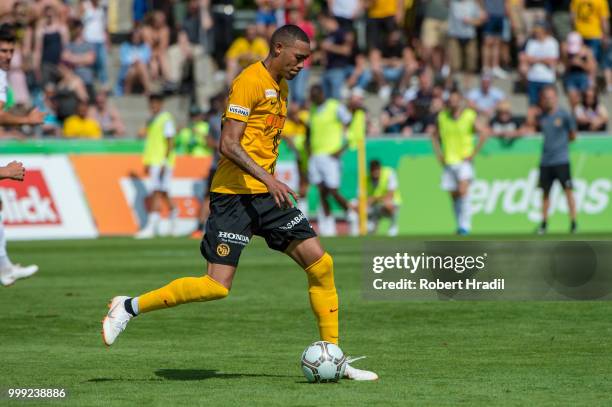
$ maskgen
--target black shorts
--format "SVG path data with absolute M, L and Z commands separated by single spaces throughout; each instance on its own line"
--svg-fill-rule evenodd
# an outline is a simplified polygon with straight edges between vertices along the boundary
M 559 180 L 559 181 L 564 189 L 572 189 L 572 184 L 570 168 L 570 164 L 558 164 L 560 165 L 544 166 L 540 166 L 539 187 L 542 188 L 545 193 L 549 192 L 555 180 Z
M 268 193 L 258 194 L 222 194 L 212 192 L 210 206 L 211 211 L 206 226 L 205 234 L 200 249 L 203 256 L 211 263 L 237 266 L 241 252 L 249 242 L 253 235 L 262 236 L 266 241 L 268 246 L 272 249 L 284 252 L 293 240 L 304 240 L 317 236 L 312 227 L 301 211 L 296 208 L 278 208 L 272 196 Z
M 369 51 L 376 49 L 380 49 L 388 47 L 388 39 L 390 35 L 397 27 L 397 25 L 394 17 L 389 17 L 385 18 L 368 18 L 367 21 L 366 26 L 367 46 Z

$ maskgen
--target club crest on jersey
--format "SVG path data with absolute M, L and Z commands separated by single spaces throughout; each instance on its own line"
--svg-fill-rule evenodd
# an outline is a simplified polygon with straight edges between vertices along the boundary
M 272 89 L 266 89 L 265 92 L 265 97 L 268 98 L 277 98 L 278 95 L 276 90 Z
M 228 108 L 228 112 L 236 114 L 244 117 L 248 117 L 250 113 L 250 109 L 247 108 L 242 106 L 233 104 L 229 104 Z
M 230 247 L 226 244 L 222 244 L 224 243 L 218 245 L 216 250 L 218 255 L 221 257 L 225 257 L 229 255 L 230 251 Z

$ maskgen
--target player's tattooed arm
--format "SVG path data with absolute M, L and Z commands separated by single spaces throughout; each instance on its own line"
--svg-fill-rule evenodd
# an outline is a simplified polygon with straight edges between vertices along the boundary
M 229 119 L 224 122 L 219 145 L 219 150 L 224 156 L 246 172 L 266 185 L 270 194 L 275 198 L 276 202 L 279 207 L 288 206 L 293 206 L 290 195 L 297 199 L 297 194 L 293 191 L 285 184 L 279 181 L 271 174 L 253 160 L 244 149 L 240 142 L 246 127 L 246 123 L 235 120 Z
M 239 167 L 260 181 L 264 183 L 268 182 L 273 176 L 267 171 L 256 163 L 248 154 L 241 145 L 240 141 L 244 133 L 247 123 L 229 119 L 224 122 L 219 147 L 221 153 L 227 158 Z

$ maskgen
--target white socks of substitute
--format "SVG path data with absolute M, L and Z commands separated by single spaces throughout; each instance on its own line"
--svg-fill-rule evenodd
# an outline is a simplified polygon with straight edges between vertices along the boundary
M 358 236 L 359 234 L 359 216 L 357 212 L 351 209 L 350 208 L 347 212 L 347 220 L 349 224 L 349 232 L 351 236 Z
M 159 223 L 161 218 L 161 216 L 159 212 L 150 212 L 148 215 L 147 220 L 145 225 L 141 231 L 141 233 L 144 232 L 148 234 L 154 235 L 157 234 L 158 230 Z
M 336 236 L 336 223 L 335 219 L 333 215 L 325 215 L 325 214 L 322 208 L 319 208 L 317 216 L 317 219 L 319 227 L 319 232 L 321 236 Z
M 456 198 L 453 202 L 454 211 L 458 226 L 458 228 L 464 231 L 471 231 L 471 209 L 468 195 L 467 196 Z
M 398 215 L 399 210 L 397 208 L 391 217 L 390 216 L 391 222 L 391 223 L 387 233 L 389 237 L 390 236 L 397 236 L 399 231 L 398 218 L 399 213 Z

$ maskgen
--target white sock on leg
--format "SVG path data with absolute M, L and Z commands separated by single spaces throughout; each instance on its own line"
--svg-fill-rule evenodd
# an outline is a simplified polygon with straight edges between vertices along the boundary
M 459 227 L 467 231 L 471 231 L 471 209 L 468 196 L 466 196 L 458 199 L 462 200 L 461 201 L 459 219 Z
M 327 218 L 320 204 L 317 213 L 317 221 L 319 232 L 322 236 L 326 235 L 327 234 L 326 223 Z
M 347 220 L 349 224 L 349 232 L 351 236 L 358 236 L 359 234 L 359 216 L 357 212 L 351 209 L 350 208 L 347 212 Z
M 327 217 L 327 221 L 326 222 L 328 226 L 329 236 L 335 236 L 337 235 L 336 226 L 336 220 L 332 213 Z
M 391 224 L 388 232 L 389 236 L 397 236 L 399 228 L 398 223 L 398 214 L 399 210 L 396 209 L 394 213 L 390 216 Z
M 455 218 L 458 227 L 460 228 L 461 226 L 460 222 L 461 212 L 462 203 L 461 198 L 455 198 L 453 201 L 453 206 Z
M 148 217 L 145 229 L 150 230 L 157 231 L 157 228 L 161 217 L 159 212 L 151 212 Z

